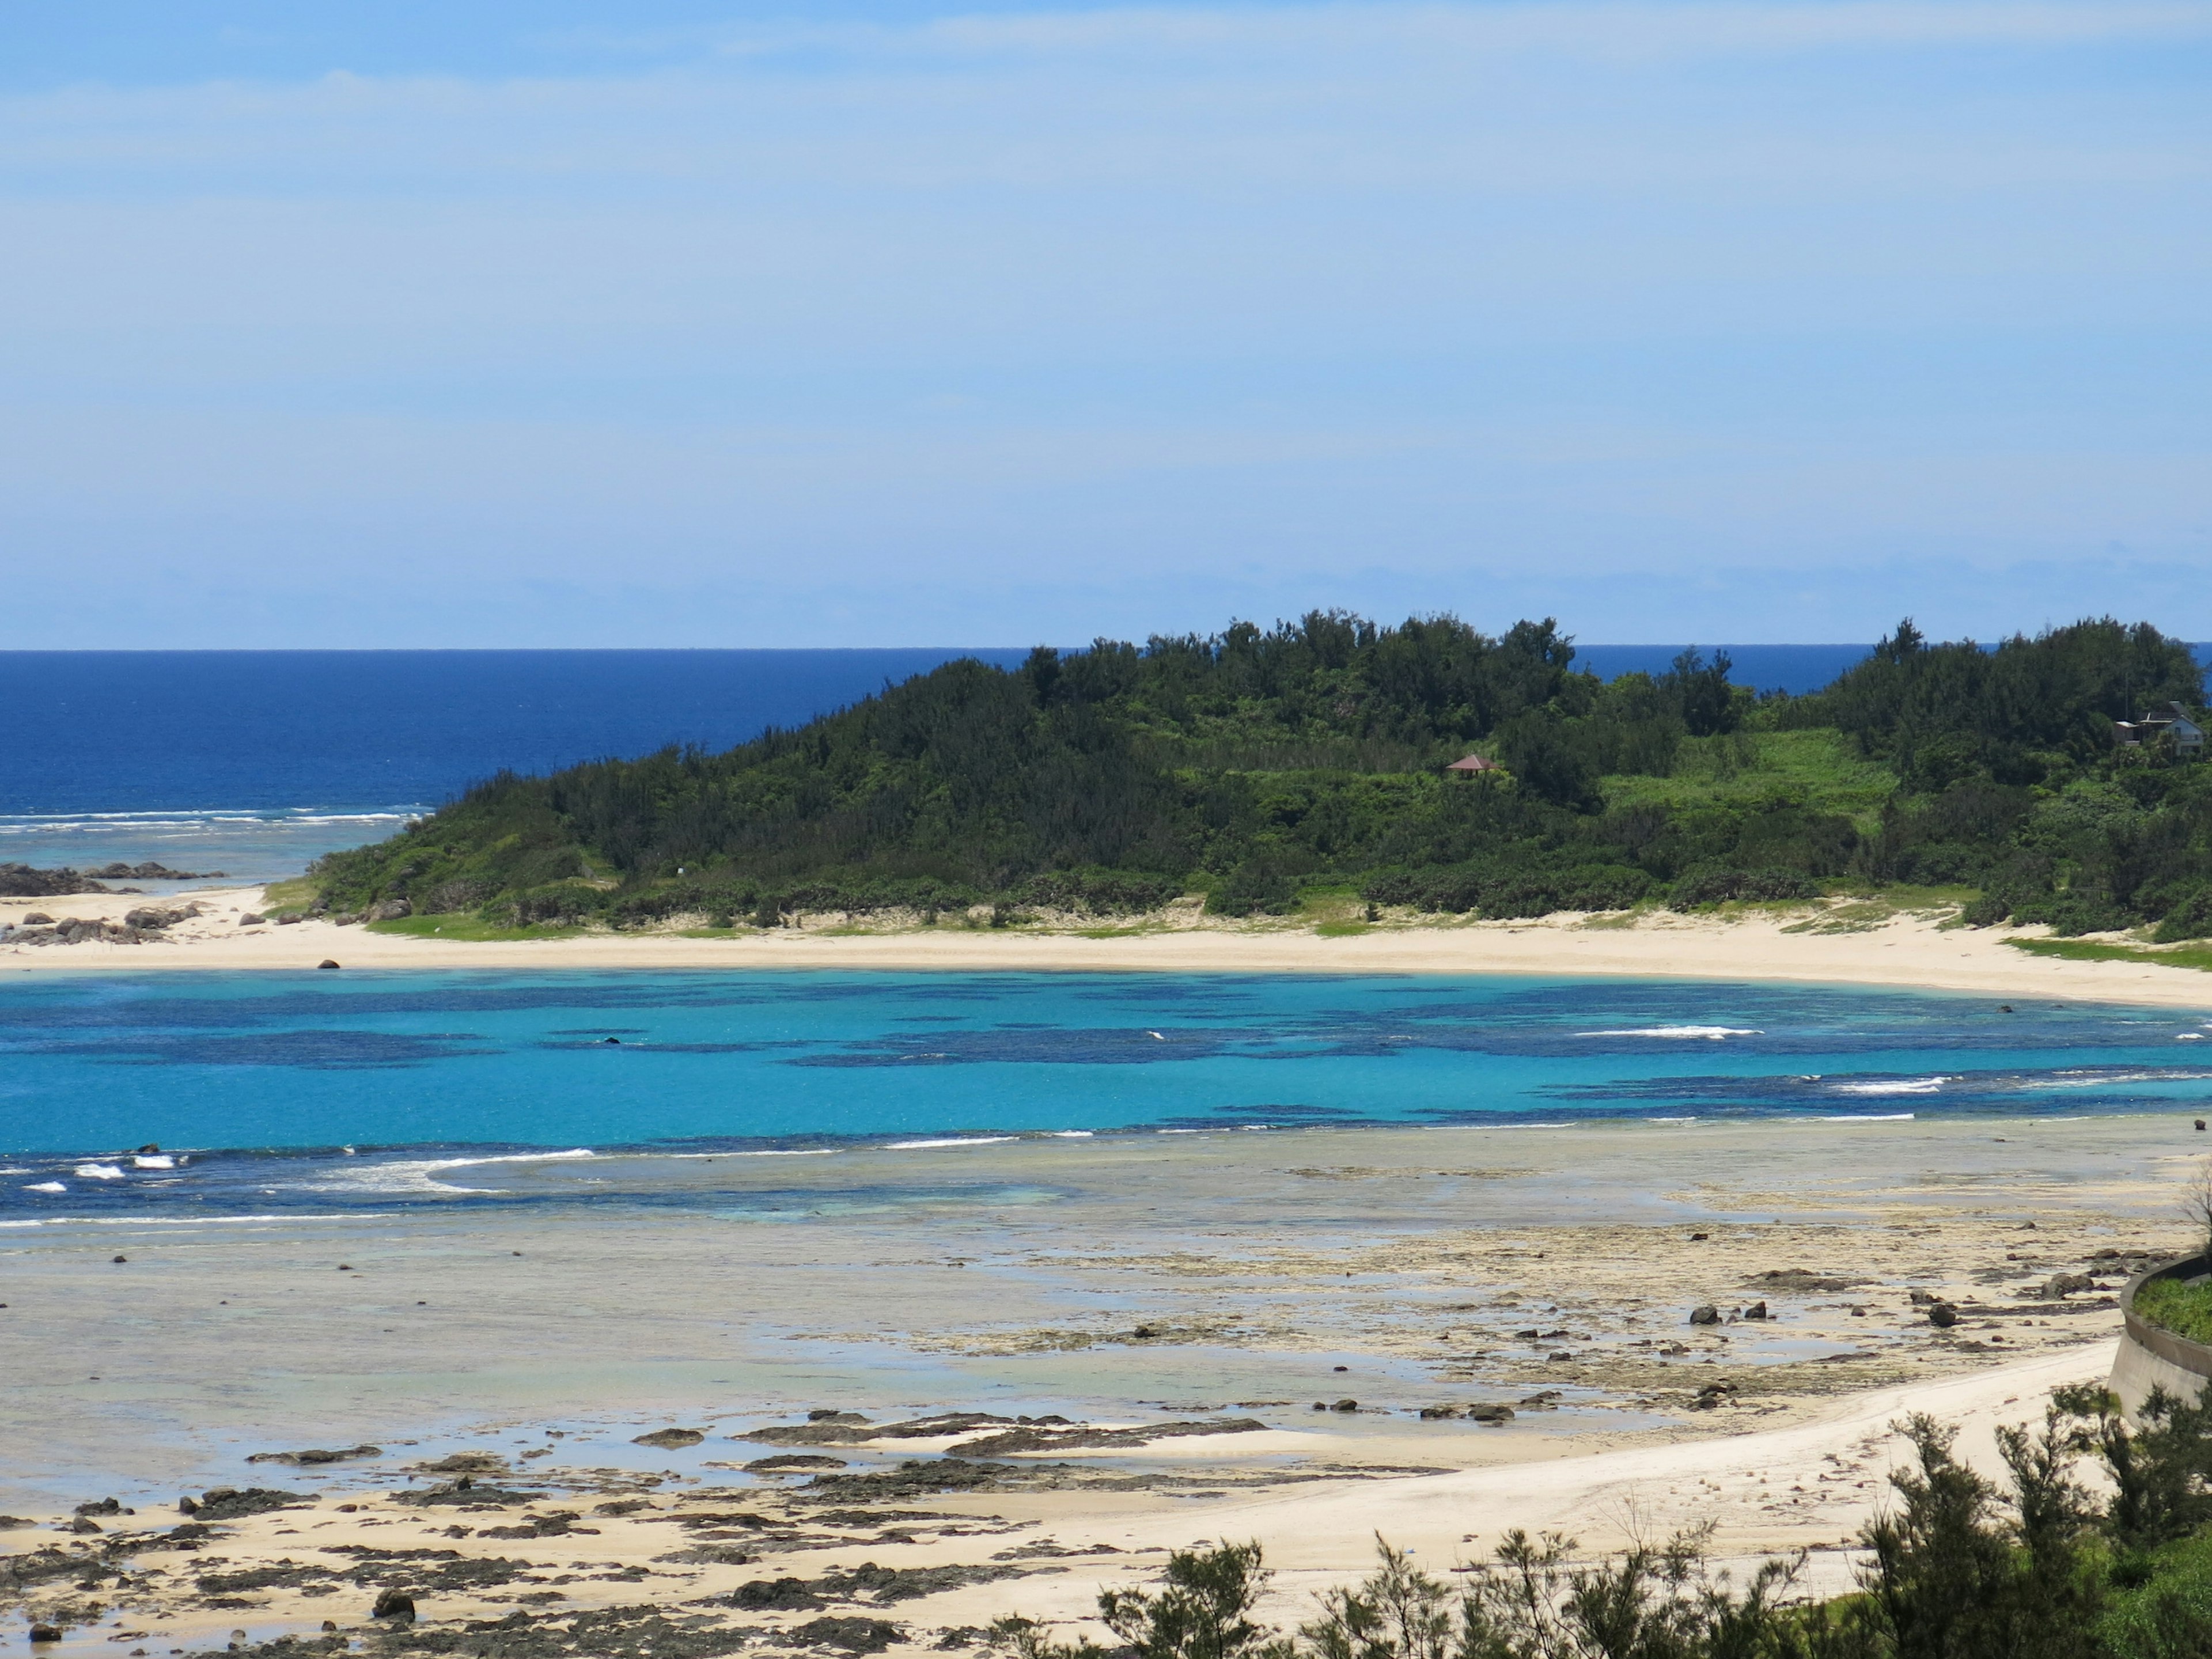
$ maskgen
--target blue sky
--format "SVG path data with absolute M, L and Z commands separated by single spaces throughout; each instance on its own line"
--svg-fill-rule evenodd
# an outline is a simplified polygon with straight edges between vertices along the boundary
M 994 644 L 1178 630 L 1339 604 L 1386 616 L 1449 609 L 1487 626 L 1552 613 L 1583 640 L 1869 640 L 1908 611 L 1934 632 L 1985 636 L 2108 610 L 2212 638 L 2212 3 L 1928 1 L 1274 5 L 496 3 L 13 3 L 0 24 L 0 559 L 19 646 Z

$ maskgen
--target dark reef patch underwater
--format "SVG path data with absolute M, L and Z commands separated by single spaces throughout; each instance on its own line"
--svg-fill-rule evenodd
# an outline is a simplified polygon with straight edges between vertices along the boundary
M 2029 1117 L 2200 1108 L 2212 1094 L 2212 1022 L 2168 1011 L 1843 988 L 1508 977 L 758 972 L 495 974 L 441 972 L 29 976 L 0 992 L 0 1224 L 100 1215 L 210 1215 L 411 1204 L 568 1202 L 727 1204 L 713 1160 L 932 1139 L 1398 1124 L 1553 1124 L 1595 1119 L 1782 1115 L 1842 1118 L 1965 1112 Z M 746 1184 L 747 1213 L 782 1213 L 774 1196 Z

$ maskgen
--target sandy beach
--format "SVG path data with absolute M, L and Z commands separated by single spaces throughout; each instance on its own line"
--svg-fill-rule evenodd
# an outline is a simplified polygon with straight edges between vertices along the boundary
M 2203 1144 L 2184 1118 L 1419 1128 L 1004 1142 L 715 1166 L 725 1187 L 876 1195 L 772 1221 L 453 1208 L 196 1224 L 46 1225 L 0 1244 L 8 1350 L 23 1382 L 0 1399 L 11 1555 L 25 1611 L 154 1652 L 337 1631 L 396 1653 L 422 1635 L 505 1620 L 566 1651 L 599 1651 L 608 1630 L 677 1626 L 718 1648 L 957 1644 L 1000 1612 L 1078 1621 L 1100 1584 L 1137 1582 L 1171 1548 L 1207 1538 L 1261 1538 L 1278 1568 L 1276 1612 L 1302 1617 L 1316 1589 L 1365 1570 L 1377 1529 L 1437 1570 L 1485 1553 L 1507 1526 L 1566 1530 L 1589 1551 L 1705 1519 L 1725 1559 L 1807 1548 L 1809 1584 L 1847 1583 L 1850 1539 L 1882 1498 L 1899 1413 L 1923 1408 L 1959 1421 L 1985 1460 L 1994 1424 L 2037 1415 L 2051 1385 L 2103 1374 L 2125 1273 L 2179 1243 L 2175 1198 Z M 178 1498 L 224 1486 L 294 1494 L 270 1512 L 185 1523 Z M 373 1636 L 368 1605 L 386 1588 L 416 1596 L 418 1636 Z M 1023 1206 L 944 1198 L 960 1185 L 1049 1194 Z M 268 1454 L 374 1447 L 336 1463 L 269 1462 Z M 72 1532 L 75 1504 L 111 1498 L 98 1534 Z M 1926 1319 L 1931 1296 L 1960 1309 L 1949 1330 Z M 2091 1288 L 2050 1294 L 2053 1274 L 2080 1272 Z M 836 1460 L 749 1472 L 765 1455 Z
M 675 932 L 590 934 L 517 941 L 453 941 L 307 919 L 292 926 L 240 926 L 265 903 L 262 888 L 204 888 L 164 902 L 197 901 L 204 914 L 143 945 L 0 945 L 0 972 L 311 969 L 327 958 L 353 968 L 793 969 L 1612 975 L 1869 985 L 2187 1007 L 2212 1006 L 2212 977 L 2192 969 L 2129 961 L 2073 961 L 2028 955 L 2008 941 L 2041 937 L 2046 929 L 1972 928 L 1947 925 L 1945 915 L 1845 902 L 1721 917 L 1658 912 L 1525 921 L 1399 921 L 1345 935 L 1291 921 L 1213 922 L 1184 911 L 1170 924 L 1079 929 L 858 928 L 826 918 L 810 927 L 706 938 Z M 64 899 L 0 900 L 0 926 L 20 925 L 27 914 L 118 921 L 143 898 L 85 894 Z

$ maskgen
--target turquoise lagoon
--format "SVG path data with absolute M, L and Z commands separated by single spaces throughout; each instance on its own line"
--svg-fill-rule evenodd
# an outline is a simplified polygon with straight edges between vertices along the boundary
M 1301 1127 L 1480 1123 L 1519 1127 L 1612 1119 L 1881 1118 L 1961 1113 L 2021 1117 L 2203 1109 L 2212 1095 L 2212 1022 L 2195 1012 L 1813 986 L 1510 977 L 781 972 L 349 972 L 25 975 L 0 991 L 0 1221 L 459 1204 L 720 1202 L 706 1158 L 1000 1136 L 1261 1133 Z M 496 1183 L 479 1178 L 489 1158 L 514 1161 Z

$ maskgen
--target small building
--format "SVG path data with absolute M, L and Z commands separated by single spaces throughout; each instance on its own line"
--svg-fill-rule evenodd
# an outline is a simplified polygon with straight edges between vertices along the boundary
M 1459 760 L 1449 763 L 1443 769 L 1449 773 L 1468 775 L 1502 770 L 1499 763 L 1481 755 L 1471 753 Z
M 2137 721 L 2114 721 L 2115 743 L 2121 747 L 2140 746 L 2169 734 L 2176 750 L 2185 757 L 2196 758 L 2203 753 L 2207 734 L 2178 702 L 2169 702 L 2146 714 Z

